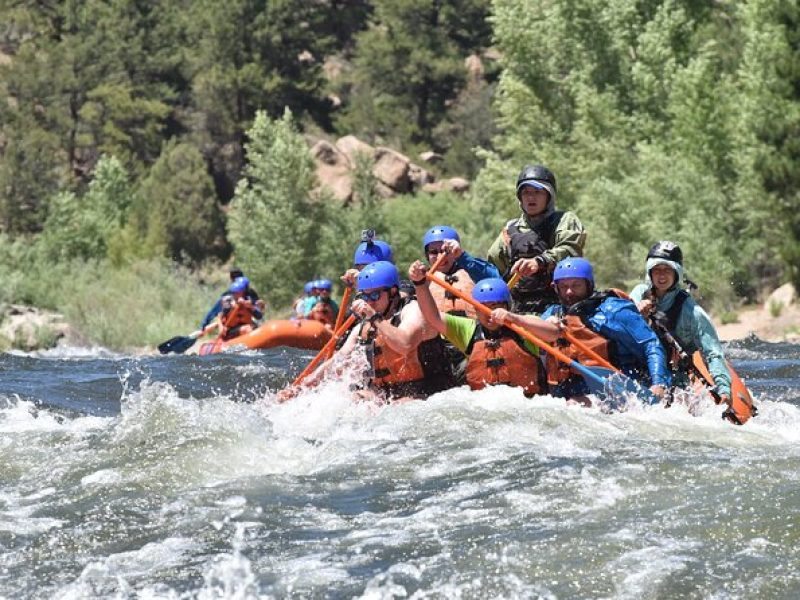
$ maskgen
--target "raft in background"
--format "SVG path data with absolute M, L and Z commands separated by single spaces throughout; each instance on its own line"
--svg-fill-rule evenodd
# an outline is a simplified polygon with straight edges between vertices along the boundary
M 320 350 L 332 336 L 332 331 L 322 323 L 315 320 L 303 319 L 301 320 L 270 320 L 265 322 L 253 331 L 228 340 L 216 340 L 201 344 L 198 351 L 199 355 L 203 356 L 242 346 L 249 349 L 264 349 L 282 346 L 287 346 L 301 349 Z

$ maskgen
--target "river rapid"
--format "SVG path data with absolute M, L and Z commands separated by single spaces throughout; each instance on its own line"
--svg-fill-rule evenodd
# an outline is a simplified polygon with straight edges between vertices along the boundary
M 721 409 L 710 402 L 641 408 L 610 414 L 547 397 L 525 399 L 518 390 L 500 387 L 473 393 L 462 387 L 419 401 L 383 406 L 350 401 L 346 382 L 331 381 L 283 406 L 273 396 L 313 355 L 288 349 L 230 355 L 133 357 L 76 349 L 26 355 L 0 354 L 0 598 L 199 598 L 760 598 L 800 598 L 800 346 L 749 339 L 726 346 L 733 363 L 752 390 L 761 414 L 740 428 L 720 419 Z

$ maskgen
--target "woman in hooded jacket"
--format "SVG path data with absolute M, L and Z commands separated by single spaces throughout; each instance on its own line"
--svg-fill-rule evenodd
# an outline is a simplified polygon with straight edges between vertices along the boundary
M 667 340 L 664 331 L 671 335 L 688 357 L 697 351 L 701 353 L 714 382 L 721 401 L 731 406 L 731 377 L 717 332 L 710 318 L 703 308 L 699 306 L 687 291 L 681 288 L 681 280 L 691 284 L 684 274 L 682 251 L 678 245 L 669 241 L 660 241 L 651 247 L 647 256 L 645 282 L 635 286 L 630 295 L 639 310 L 648 320 L 667 348 L 668 355 L 676 353 L 676 347 Z M 689 365 L 673 356 L 671 363 L 674 374 L 674 384 L 681 386 L 688 384 Z

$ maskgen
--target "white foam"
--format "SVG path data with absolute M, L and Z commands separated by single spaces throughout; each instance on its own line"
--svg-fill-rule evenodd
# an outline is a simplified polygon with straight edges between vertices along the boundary
M 122 475 L 117 469 L 103 469 L 83 477 L 81 480 L 81 484 L 85 486 L 107 486 L 116 484 L 124 480 Z

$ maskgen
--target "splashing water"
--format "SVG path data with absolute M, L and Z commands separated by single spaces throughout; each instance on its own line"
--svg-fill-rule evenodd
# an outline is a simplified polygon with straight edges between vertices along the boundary
M 800 346 L 752 341 L 729 350 L 756 397 L 761 414 L 740 428 L 721 420 L 722 409 L 706 399 L 688 397 L 669 408 L 632 405 L 622 414 L 571 406 L 553 397 L 524 398 L 519 391 L 501 386 L 474 393 L 459 387 L 420 401 L 388 406 L 350 400 L 349 380 L 328 380 L 290 402 L 278 405 L 273 396 L 309 359 L 299 350 L 204 357 L 125 357 L 96 352 L 61 355 L 3 355 L 0 360 L 0 598 L 154 598 L 187 599 L 302 597 L 363 598 L 417 597 L 654 598 L 792 598 L 800 594 L 800 499 L 798 492 L 800 445 Z

